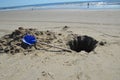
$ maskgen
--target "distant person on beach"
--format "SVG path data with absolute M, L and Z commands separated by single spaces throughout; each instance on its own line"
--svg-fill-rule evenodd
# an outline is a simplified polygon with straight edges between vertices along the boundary
M 89 8 L 89 4 L 90 5 L 88 1 L 87 6 L 87 8 Z

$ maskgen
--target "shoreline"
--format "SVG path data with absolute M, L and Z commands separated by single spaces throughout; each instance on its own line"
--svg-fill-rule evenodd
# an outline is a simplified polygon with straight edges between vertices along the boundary
M 120 9 L 120 8 L 104 8 L 106 9 L 102 8 L 97 8 L 99 9 L 95 8 L 97 9 L 93 8 L 39 8 L 41 9 L 33 8 L 24 8 L 22 9 L 10 9 L 4 10 L 0 10 L 0 12 L 9 11 L 24 11 L 28 10 L 26 11 L 32 10 L 30 11 L 39 10 L 75 10 L 88 11 L 105 11 L 103 10 L 112 11 L 119 11 Z

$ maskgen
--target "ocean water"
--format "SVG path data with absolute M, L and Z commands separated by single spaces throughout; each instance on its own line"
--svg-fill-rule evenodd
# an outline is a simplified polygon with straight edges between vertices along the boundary
M 120 0 L 91 0 L 87 1 L 89 0 L 84 1 L 86 0 L 78 2 L 65 3 L 61 5 L 55 5 L 43 6 L 39 9 L 55 9 L 53 8 L 60 9 L 100 9 L 98 10 L 105 9 L 120 9 Z
M 85 2 L 83 3 L 77 3 L 73 4 L 75 3 L 71 4 L 67 4 L 57 5 L 53 5 L 38 7 L 35 8 L 37 9 L 100 9 L 98 10 L 105 9 L 120 9 L 120 4 L 118 3 L 114 3 L 100 2 Z
M 39 4 L 28 5 L 16 6 L 4 7 L 0 7 L 0 10 L 13 10 L 28 9 L 33 9 L 31 10 L 38 9 L 95 9 L 99 10 L 104 9 L 120 9 L 120 0 L 91 0 L 89 1 L 83 1 L 69 2 L 65 2 L 53 3 Z

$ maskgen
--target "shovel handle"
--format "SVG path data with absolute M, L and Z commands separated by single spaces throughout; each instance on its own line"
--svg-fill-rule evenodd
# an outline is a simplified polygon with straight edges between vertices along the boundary
M 45 45 L 52 47 L 63 50 L 63 51 L 72 52 L 72 50 L 60 47 L 52 45 L 53 44 L 48 44 L 44 42 L 41 42 L 39 41 L 40 44 Z

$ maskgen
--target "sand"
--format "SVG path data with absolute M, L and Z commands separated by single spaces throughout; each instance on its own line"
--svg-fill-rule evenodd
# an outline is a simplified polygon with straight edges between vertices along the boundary
M 120 80 L 120 14 L 120 10 L 69 10 L 64 10 L 60 9 L 58 10 L 30 10 L 8 11 L 1 11 L 0 14 L 0 37 L 6 34 L 10 33 L 19 27 L 31 28 L 35 28 L 42 31 L 49 30 L 55 32 L 59 32 L 67 34 L 69 33 L 73 33 L 81 35 L 87 35 L 92 37 L 99 41 L 105 41 L 108 43 L 104 46 L 98 46 L 95 50 L 95 52 L 91 52 L 88 54 L 89 53 L 83 51 L 78 53 L 76 52 L 68 53 L 70 52 L 51 52 L 42 50 L 38 50 L 30 53 L 31 54 L 24 55 L 23 53 L 19 53 L 14 55 L 8 54 L 0 54 L 0 80 Z M 69 26 L 69 28 L 65 30 L 62 29 L 65 25 Z

